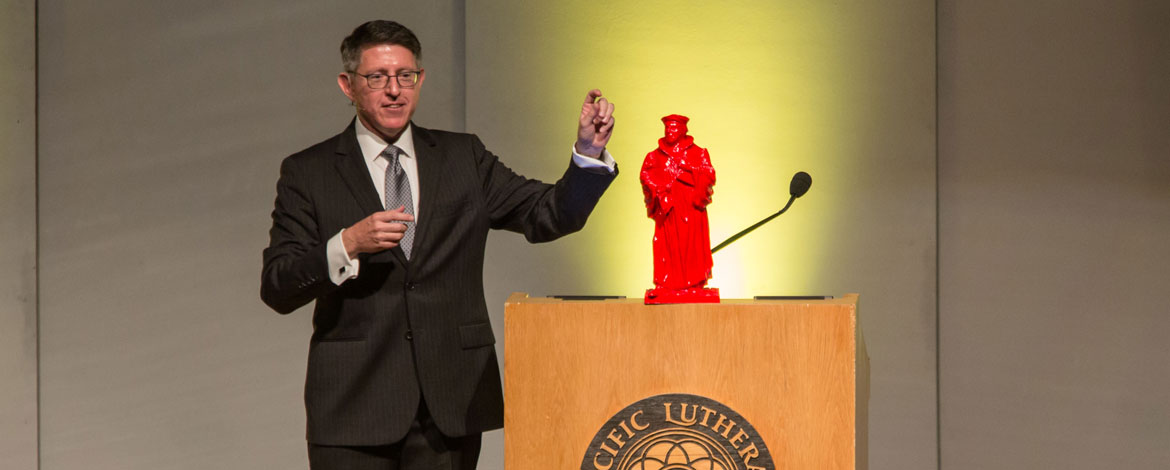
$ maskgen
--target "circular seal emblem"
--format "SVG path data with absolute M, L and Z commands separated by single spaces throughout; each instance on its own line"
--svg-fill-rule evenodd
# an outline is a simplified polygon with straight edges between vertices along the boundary
M 775 466 L 766 445 L 752 426 L 744 417 L 719 402 L 700 396 L 685 394 L 667 394 L 646 398 L 628 406 L 613 416 L 597 433 L 590 444 L 581 465 L 581 470 L 774 470 Z

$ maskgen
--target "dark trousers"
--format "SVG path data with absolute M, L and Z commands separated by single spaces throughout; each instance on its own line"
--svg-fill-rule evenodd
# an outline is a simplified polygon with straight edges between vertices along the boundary
M 401 440 L 392 444 L 373 446 L 329 446 L 308 443 L 308 453 L 311 470 L 475 470 L 481 446 L 481 434 L 453 438 L 442 435 L 433 421 L 424 404 L 420 404 L 420 410 L 406 436 Z

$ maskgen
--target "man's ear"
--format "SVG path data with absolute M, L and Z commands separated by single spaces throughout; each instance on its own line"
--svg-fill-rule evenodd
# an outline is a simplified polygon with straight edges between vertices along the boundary
M 415 86 L 421 87 L 426 77 L 425 69 L 420 68 L 419 71 L 419 77 L 418 82 Z
M 338 75 L 338 85 L 341 90 L 347 97 L 351 102 L 355 102 L 355 101 L 349 78 L 349 73 L 343 72 Z

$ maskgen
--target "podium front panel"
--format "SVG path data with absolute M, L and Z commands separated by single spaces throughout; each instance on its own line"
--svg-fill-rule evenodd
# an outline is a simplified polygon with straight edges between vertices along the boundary
M 595 468 L 599 470 L 620 470 L 641 458 L 640 468 L 686 468 L 702 456 L 704 468 L 761 468 L 866 469 L 866 417 L 868 393 L 868 361 L 857 321 L 857 295 L 850 294 L 841 299 L 784 301 L 725 300 L 717 304 L 644 305 L 641 300 L 567 301 L 514 294 L 507 301 L 505 327 L 505 461 L 507 470 Z M 772 458 L 769 467 L 761 456 L 766 453 Z

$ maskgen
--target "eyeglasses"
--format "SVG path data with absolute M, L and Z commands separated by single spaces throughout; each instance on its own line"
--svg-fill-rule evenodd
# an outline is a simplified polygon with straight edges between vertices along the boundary
M 421 70 L 416 71 L 407 71 L 401 72 L 395 75 L 389 75 L 382 73 L 374 73 L 366 75 L 355 72 L 350 72 L 355 75 L 360 76 L 366 79 L 368 86 L 372 89 L 385 89 L 389 84 L 389 78 L 395 78 L 399 86 L 403 88 L 413 88 L 418 82 L 421 74 Z

